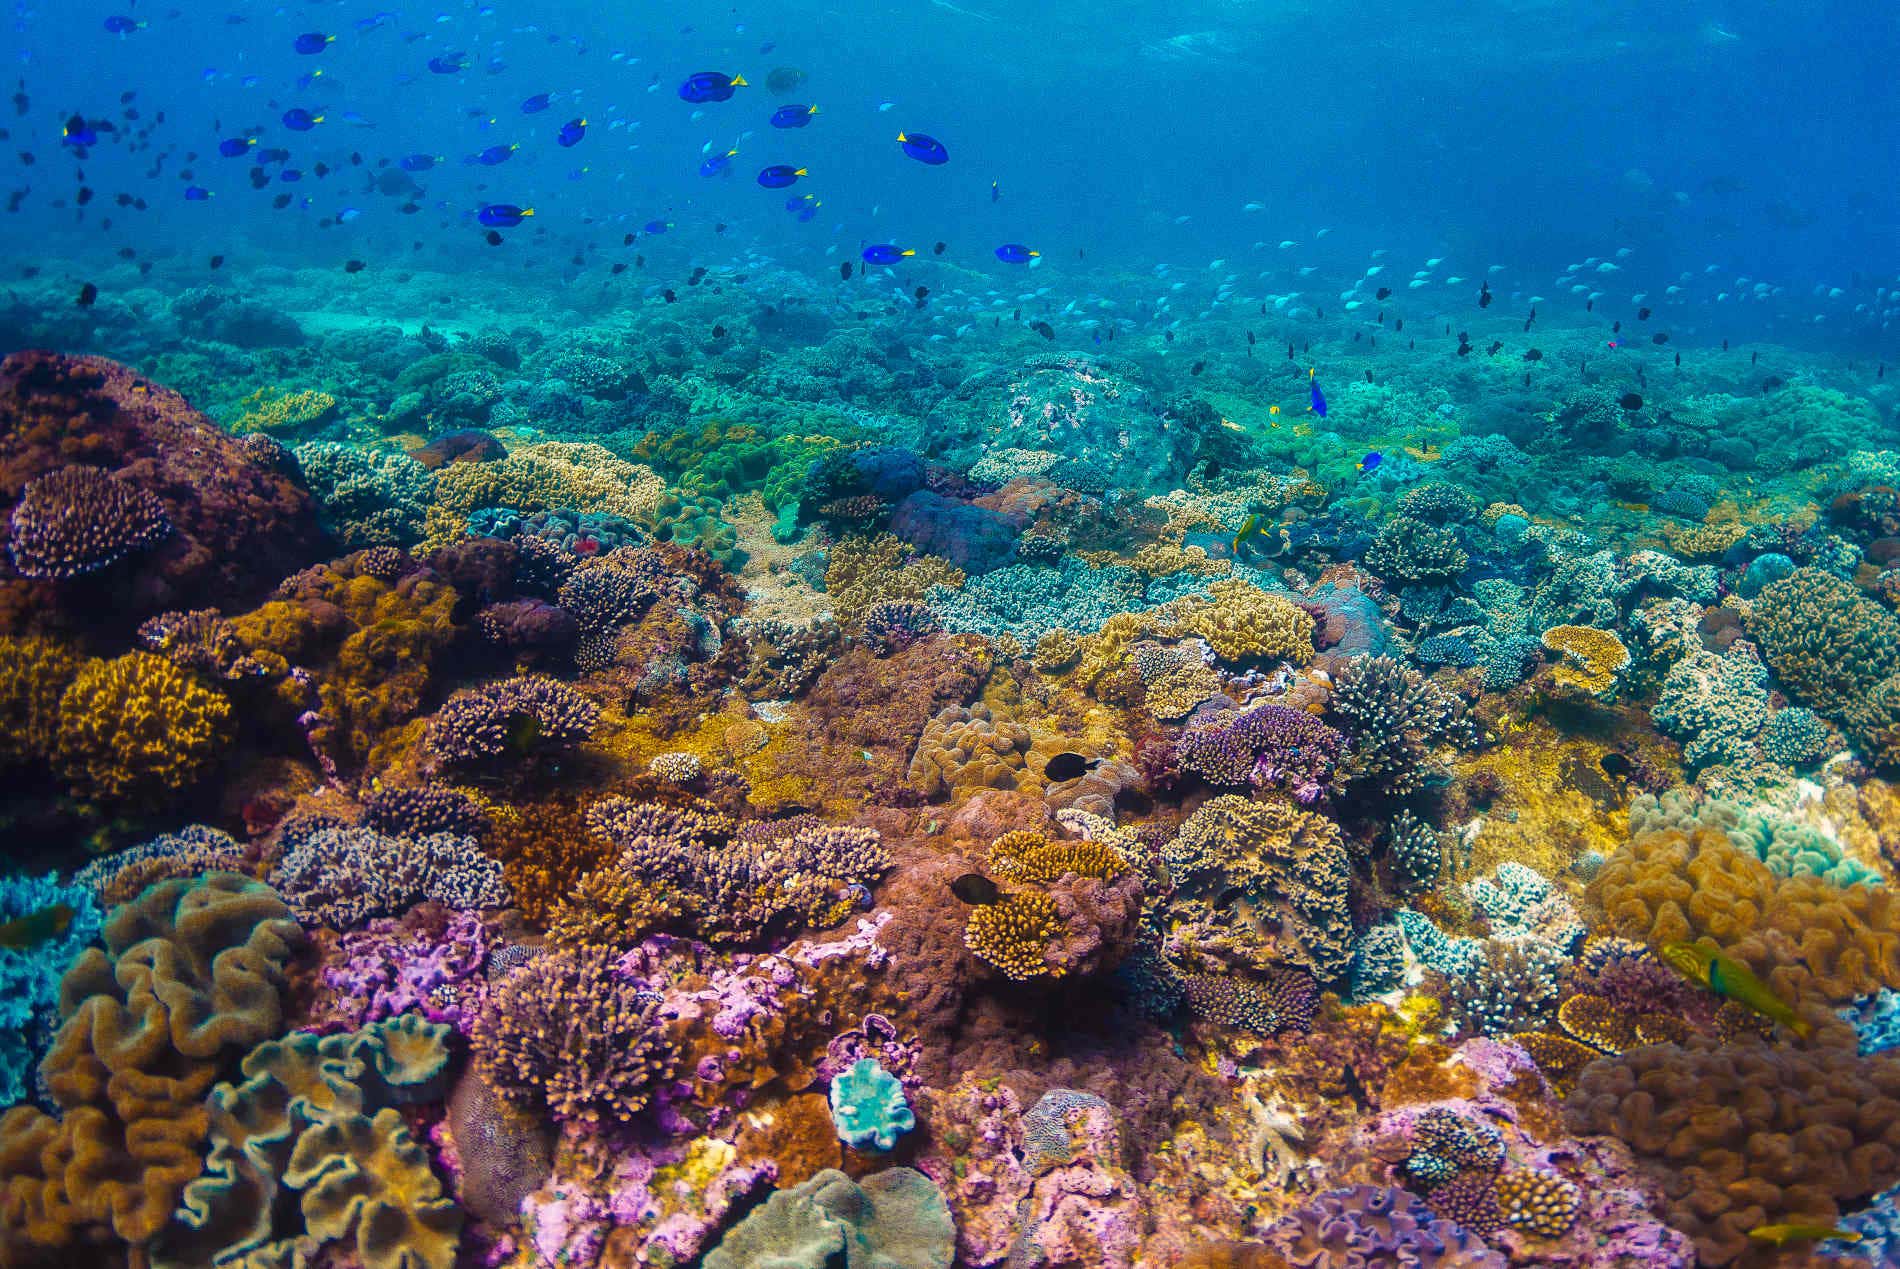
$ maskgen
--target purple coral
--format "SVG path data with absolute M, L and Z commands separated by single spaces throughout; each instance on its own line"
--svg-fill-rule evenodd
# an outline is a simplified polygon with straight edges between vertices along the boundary
M 1326 790 L 1345 741 L 1340 733 L 1305 711 L 1267 704 L 1226 721 L 1189 728 L 1176 743 L 1175 753 L 1179 766 L 1218 785 L 1277 787 L 1291 794 L 1302 804 L 1312 804 Z
M 159 544 L 172 530 L 161 500 L 149 492 L 114 478 L 102 468 L 68 466 L 29 482 L 11 516 L 11 556 L 21 575 L 37 579 L 69 579 L 102 570 L 134 553 Z
M 1322 1193 L 1274 1225 L 1266 1240 L 1298 1269 L 1331 1269 L 1335 1267 L 1426 1267 L 1454 1264 L 1472 1269 L 1504 1269 L 1508 1262 L 1468 1231 L 1448 1220 L 1437 1219 L 1416 1196 L 1402 1189 L 1360 1185 Z
M 476 763 L 509 757 L 520 759 L 572 747 L 590 736 L 599 720 L 599 707 L 568 685 L 542 676 L 520 676 L 459 692 L 444 705 L 430 724 L 430 743 L 439 757 L 447 763 Z
M 874 604 L 863 614 L 862 625 L 866 641 L 883 656 L 900 650 L 942 629 L 941 624 L 934 612 L 924 604 L 910 600 L 885 600 Z
M 377 920 L 365 929 L 344 935 L 335 958 L 322 969 L 323 984 L 335 994 L 330 1015 L 340 1028 L 350 1030 L 417 1009 L 432 1022 L 444 1022 L 466 1035 L 487 995 L 482 969 L 487 957 L 486 935 L 478 913 L 457 910 L 439 935 L 419 932 L 390 919 Z
M 304 924 L 348 930 L 374 917 L 395 915 L 426 898 L 456 908 L 504 907 L 510 900 L 499 863 L 483 854 L 472 839 L 442 832 L 415 839 L 387 837 L 370 829 L 323 825 L 286 832 L 284 852 L 270 879 Z

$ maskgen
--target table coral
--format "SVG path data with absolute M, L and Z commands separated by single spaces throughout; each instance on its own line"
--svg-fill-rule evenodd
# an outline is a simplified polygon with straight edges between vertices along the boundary
M 27 484 L 12 512 L 10 551 L 15 568 L 26 578 L 64 580 L 95 573 L 163 541 L 172 529 L 163 504 L 151 493 L 127 482 L 116 480 L 102 468 L 70 467 L 56 470 Z
M 1564 658 L 1553 673 L 1554 681 L 1562 686 L 1592 697 L 1607 697 L 1613 692 L 1619 674 L 1630 665 L 1631 654 L 1614 632 L 1581 625 L 1557 625 L 1544 630 L 1542 640 L 1545 648 Z

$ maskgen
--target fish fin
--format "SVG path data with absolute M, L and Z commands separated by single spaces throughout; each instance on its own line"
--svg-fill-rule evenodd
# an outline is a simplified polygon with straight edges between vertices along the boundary
M 730 82 L 731 86 L 750 86 L 744 78 L 742 74 L 736 75 Z
M 900 131 L 897 137 L 898 144 L 905 143 L 908 139 L 904 132 Z

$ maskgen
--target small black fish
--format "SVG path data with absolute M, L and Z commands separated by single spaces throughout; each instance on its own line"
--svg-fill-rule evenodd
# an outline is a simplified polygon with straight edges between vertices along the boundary
M 1594 308 L 1594 300 L 1592 299 L 1586 301 L 1586 312 L 1593 312 Z
M 93 198 L 94 192 L 91 188 L 82 186 L 76 192 L 75 199 L 78 205 L 83 206 L 87 205 Z
M 972 906 L 982 906 L 996 903 L 1001 897 L 1002 891 L 993 881 L 979 873 L 972 872 L 961 875 L 950 883 L 950 890 L 957 899 Z
M 365 262 L 357 259 L 352 259 L 347 261 L 344 267 L 345 272 L 349 274 L 354 274 L 363 271 L 366 267 Z
M 1524 360 L 1534 363 L 1541 361 L 1544 355 L 1541 350 L 1533 347 L 1524 353 Z
M 1403 331 L 1403 317 L 1395 319 L 1394 328 L 1395 333 Z
M 502 244 L 504 240 L 502 235 L 498 231 L 491 229 L 484 235 L 484 239 L 490 246 L 498 246 Z
M 1064 752 L 1051 756 L 1044 768 L 1045 778 L 1052 782 L 1062 782 L 1078 778 L 1087 772 L 1091 764 L 1089 759 L 1080 753 Z
M 611 266 L 610 273 L 614 276 L 618 276 L 626 270 L 627 266 L 624 262 L 616 262 Z
M 1492 345 L 1487 349 L 1487 355 L 1495 356 L 1502 348 L 1502 341 L 1494 341 Z
M 849 280 L 852 275 L 853 265 L 851 261 L 845 261 L 840 263 L 840 274 L 841 280 Z
M 695 267 L 689 277 L 688 285 L 696 286 L 703 280 L 708 270 L 704 267 Z
M 921 301 L 927 297 L 929 293 L 929 287 L 922 285 L 918 285 L 915 289 L 913 293 L 915 299 Z
M 1643 403 L 1643 397 L 1639 394 L 1632 391 L 1621 396 L 1618 400 L 1619 407 L 1627 411 L 1641 410 Z
M 88 282 L 83 284 L 75 302 L 79 307 L 91 307 L 95 302 L 99 293 L 97 286 L 92 283 Z
M 1246 336 L 1249 347 L 1255 346 L 1256 342 L 1256 338 L 1253 332 L 1249 331 Z
M 1659 346 L 1667 343 L 1669 339 L 1669 335 L 1664 332 L 1656 332 L 1651 337 L 1652 343 Z
M 1205 368 L 1205 361 L 1197 361 L 1190 367 L 1190 376 L 1198 376 L 1202 374 Z
M 288 207 L 292 200 L 292 196 L 287 193 L 283 193 L 276 196 L 273 200 L 273 207 L 277 210 L 282 210 Z
M 222 268 L 226 258 L 221 254 L 211 256 L 208 263 L 211 270 L 216 270 Z
M 947 250 L 947 244 L 942 241 L 937 241 L 933 247 L 933 255 L 941 255 Z
M 1620 320 L 1618 320 L 1613 322 L 1612 331 L 1613 334 L 1620 333 Z
M 1174 342 L 1175 336 L 1173 330 L 1168 330 L 1163 333 L 1164 342 L 1170 343 Z
M 626 233 L 623 237 L 623 246 L 630 246 L 635 240 L 635 235 L 631 233 Z
M 665 303 L 671 304 L 677 302 L 677 295 L 672 289 L 668 289 L 662 292 Z
M 1379 287 L 1375 294 L 1378 301 L 1385 301 L 1391 297 L 1393 291 L 1388 287 Z
M 1045 321 L 1036 321 L 1030 328 L 1047 340 L 1053 340 L 1055 332 L 1050 324 Z
M 1611 751 L 1604 754 L 1599 761 L 1599 765 L 1605 774 L 1615 779 L 1626 779 L 1635 771 L 1634 763 L 1625 755 L 1616 751 Z
M 1681 354 L 1677 352 L 1674 359 L 1674 363 L 1677 368 L 1680 368 L 1681 364 Z
M 722 325 L 714 325 L 710 332 L 713 339 L 718 340 L 722 340 L 726 338 L 727 332 L 726 328 Z
M 1481 290 L 1478 302 L 1481 309 L 1488 308 L 1493 301 L 1493 297 L 1488 286 L 1488 282 L 1481 283 Z
M 1641 307 L 1638 311 L 1637 317 L 1639 321 L 1645 321 L 1649 319 L 1652 310 L 1648 307 Z

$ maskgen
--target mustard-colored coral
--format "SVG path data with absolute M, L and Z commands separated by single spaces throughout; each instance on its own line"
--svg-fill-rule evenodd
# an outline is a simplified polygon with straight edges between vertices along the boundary
M 870 537 L 848 537 L 834 545 L 828 554 L 825 590 L 836 618 L 845 622 L 857 621 L 876 603 L 887 601 L 922 601 L 933 585 L 962 586 L 966 575 L 941 557 L 923 555 L 907 558 L 908 549 L 900 539 L 888 533 Z
M 585 442 L 516 442 L 506 458 L 489 463 L 450 463 L 437 473 L 434 493 L 437 504 L 462 516 L 484 506 L 507 506 L 524 512 L 560 508 L 607 513 L 631 519 L 652 512 L 665 490 L 663 480 L 647 466 L 622 459 L 601 445 Z
M 1032 662 L 1035 668 L 1045 673 L 1055 673 L 1072 666 L 1080 654 L 1081 646 L 1076 634 L 1064 628 L 1059 627 L 1046 631 L 1038 640 L 1034 649 Z
M 79 669 L 80 658 L 60 644 L 40 638 L 0 638 L 0 768 L 45 759 L 53 752 L 61 697 Z
M 1209 585 L 1212 602 L 1197 606 L 1181 621 L 1181 628 L 1205 639 L 1218 657 L 1231 663 L 1252 660 L 1284 660 L 1302 666 L 1313 658 L 1313 618 L 1292 601 L 1236 579 L 1226 579 Z
M 908 770 L 908 783 L 928 796 L 952 796 L 979 788 L 1016 789 L 1034 740 L 1028 727 L 996 716 L 981 702 L 969 708 L 950 706 L 930 721 L 920 738 Z
M 989 851 L 990 868 L 999 876 L 1007 880 L 1035 885 L 1048 885 L 1068 874 L 1107 880 L 1119 876 L 1127 870 L 1127 863 L 1119 853 L 1104 843 L 1093 841 L 1052 840 L 1035 831 L 1014 831 L 992 841 Z
M 1592 696 L 1605 696 L 1614 686 L 1618 674 L 1629 665 L 1632 656 L 1617 634 L 1592 627 L 1560 624 L 1545 631 L 1541 640 L 1546 649 L 1560 654 L 1565 660 L 1553 670 L 1553 677 L 1557 683 Z
M 1505 1173 L 1499 1177 L 1494 1186 L 1498 1207 L 1507 1223 L 1528 1233 L 1549 1238 L 1562 1237 L 1575 1223 L 1583 1205 L 1581 1191 L 1574 1183 L 1555 1173 L 1541 1170 L 1523 1169 Z
M 1046 952 L 1061 927 L 1055 900 L 1039 891 L 1029 891 L 1007 896 L 998 902 L 973 908 L 966 927 L 963 942 L 970 951 L 1014 981 L 1027 981 L 1038 977 L 1059 976 L 1062 971 L 1048 962 Z
M 218 758 L 229 738 L 231 706 L 226 696 L 164 658 L 146 653 L 132 653 L 115 659 L 87 662 L 61 697 L 55 748 L 60 768 L 78 796 L 145 806 L 161 805 L 196 783 Z
M 1891 887 L 1863 885 L 1842 889 L 1809 874 L 1780 878 L 1752 853 L 1736 847 L 1724 832 L 1700 827 L 1689 833 L 1672 829 L 1644 834 L 1612 854 L 1589 886 L 1586 898 L 1601 911 L 1611 934 L 1646 942 L 1653 948 L 1707 938 L 1728 955 L 1740 961 L 1795 1007 L 1811 998 L 1841 1003 L 1886 987 L 1900 987 L 1900 898 Z
M 338 402 L 333 395 L 319 390 L 309 389 L 285 393 L 267 387 L 258 389 L 243 400 L 244 411 L 232 425 L 232 430 L 240 434 L 257 430 L 270 431 L 291 430 L 320 422 L 330 417 L 337 410 Z
M 1663 534 L 1673 552 L 1684 557 L 1694 559 L 1710 559 L 1722 555 L 1746 534 L 1746 526 L 1738 521 L 1723 521 L 1685 528 L 1669 525 L 1664 527 Z
M 628 948 L 649 934 L 672 925 L 688 912 L 688 905 L 678 892 L 660 883 L 640 877 L 614 864 L 586 873 L 570 895 L 553 908 L 548 927 L 549 942 L 575 946 L 591 945 Z

